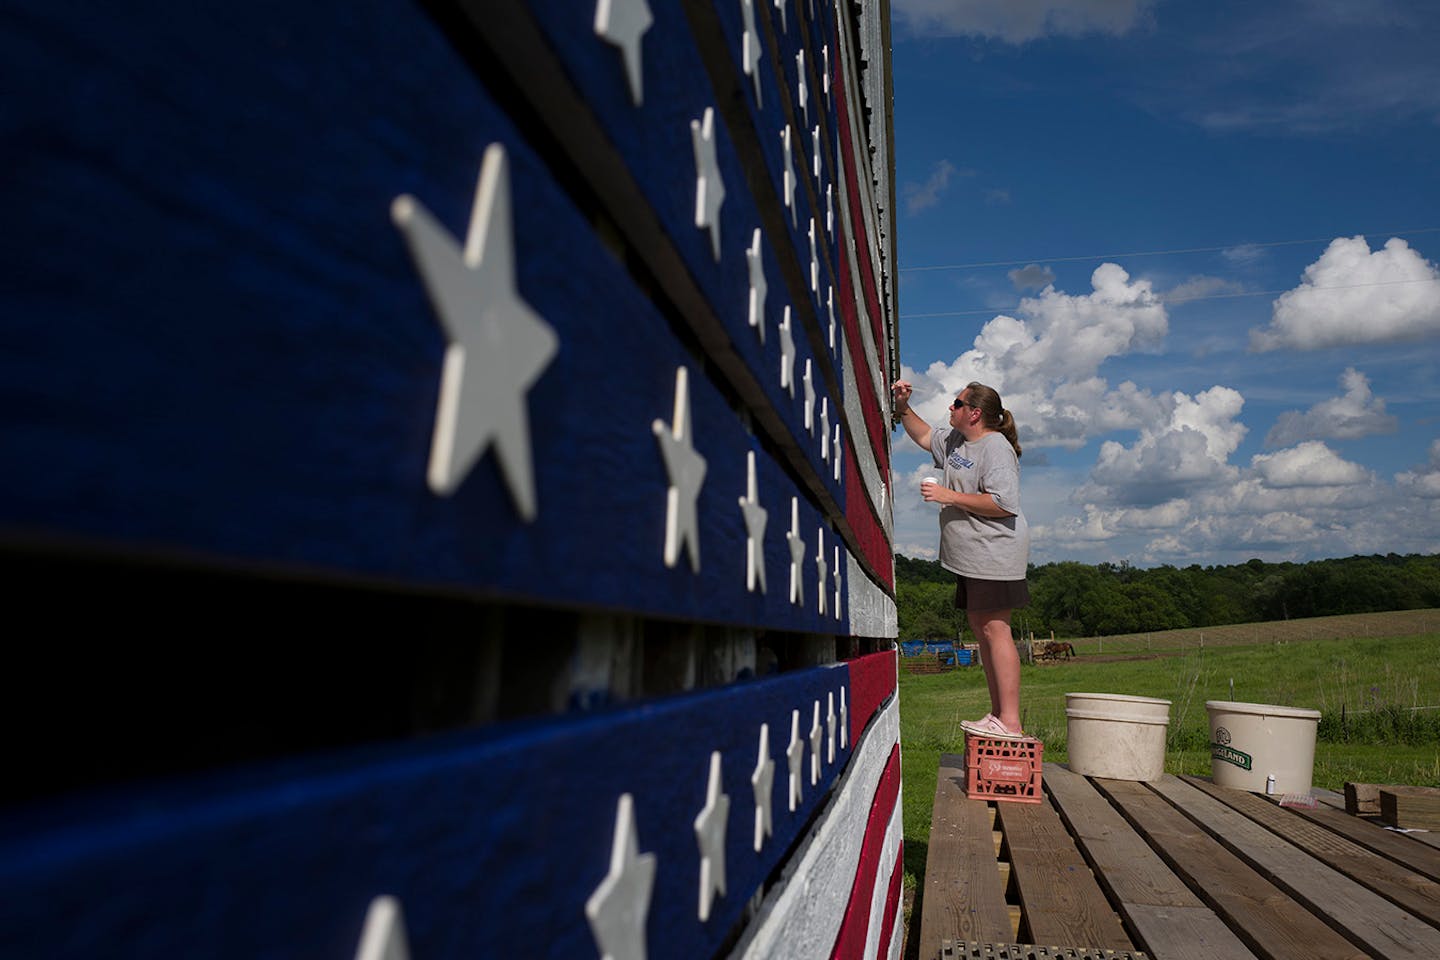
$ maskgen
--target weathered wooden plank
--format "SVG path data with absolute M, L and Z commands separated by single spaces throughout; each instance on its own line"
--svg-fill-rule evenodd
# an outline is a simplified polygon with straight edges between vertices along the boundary
M 920 957 L 938 956 L 942 940 L 1008 941 L 1013 935 L 992 839 L 990 808 L 984 802 L 968 800 L 965 793 L 965 756 L 956 754 L 941 754 L 927 859 L 920 928 Z
M 37 94 L 13 103 L 15 128 L 36 130 L 33 154 L 7 183 L 12 229 L 0 246 L 20 283 L 0 349 L 0 460 L 19 466 L 0 475 L 0 526 L 29 535 L 295 575 L 474 593 L 509 600 L 804 633 L 850 633 L 847 622 L 817 608 L 818 531 L 823 528 L 830 577 L 846 532 L 843 488 L 803 421 L 804 393 L 780 388 L 778 335 L 762 344 L 744 320 L 748 283 L 743 250 L 730 246 L 708 302 L 743 328 L 734 338 L 750 359 L 727 361 L 710 340 L 697 352 L 679 319 L 709 311 L 638 286 L 552 165 L 554 157 L 506 97 L 482 84 L 423 8 L 384 0 L 336 23 L 331 10 L 310 6 L 228 20 L 203 5 L 157 15 L 111 11 L 80 17 L 43 3 L 0 39 L 5 76 Z M 496 440 L 447 497 L 431 492 L 427 474 L 446 353 L 445 335 L 390 206 L 408 194 L 459 244 L 471 225 L 480 158 L 493 143 L 505 148 L 516 292 L 553 330 L 557 352 L 529 391 L 514 396 L 517 452 Z M 652 425 L 674 422 L 677 367 L 687 367 L 693 439 L 708 468 L 696 502 L 700 567 L 663 562 L 670 483 Z M 746 589 L 747 530 L 736 500 L 747 492 L 747 452 L 756 452 L 758 499 L 770 515 L 763 541 L 769 591 Z M 798 496 L 800 535 L 807 545 L 802 604 L 789 602 L 788 505 Z M 686 119 L 667 168 L 693 204 L 693 151 Z M 604 423 L 579 432 L 556 427 L 604 397 Z M 204 71 L 153 50 L 188 48 L 202 36 Z M 517 490 L 529 490 L 536 513 L 530 520 L 516 508 Z M 736 175 L 731 206 L 748 196 Z M 838 391 L 820 390 L 838 416 Z M 529 483 L 506 477 L 533 466 Z M 293 93 L 314 77 L 313 97 Z
M 1346 782 L 1344 786 L 1345 806 L 1346 811 L 1352 815 L 1379 814 L 1379 786 L 1374 784 L 1350 782 Z
M 1416 832 L 1407 834 L 1408 836 L 1418 842 L 1434 849 L 1440 849 L 1440 835 L 1433 832 Z
M 1058 813 L 1048 803 L 1032 804 L 996 802 L 1023 914 L 1022 928 L 1019 935 L 1023 942 L 1100 947 L 1118 950 L 1134 950 L 1134 945 L 1061 821 Z
M 1340 809 L 1323 805 L 1313 810 L 1294 808 L 1297 814 L 1433 880 L 1440 880 L 1440 852 L 1429 846 L 1415 842 L 1415 838 L 1426 834 L 1407 835 L 1387 829 L 1372 820 L 1347 814 Z
M 1440 932 L 1270 831 L 1233 810 L 1197 788 L 1168 775 L 1152 786 L 1254 869 L 1327 921 L 1333 928 L 1362 948 L 1388 957 L 1433 960 L 1440 948 Z
M 880 708 L 863 738 L 822 757 L 821 781 L 805 780 L 800 801 L 790 810 L 785 754 L 794 709 L 809 721 L 813 704 L 856 685 L 849 665 L 808 669 L 578 718 L 464 732 L 218 773 L 200 780 L 159 782 L 7 813 L 0 821 L 0 957 L 131 957 L 278 958 L 354 957 L 366 905 L 380 893 L 402 902 L 412 957 L 597 957 L 585 907 L 610 865 L 620 796 L 632 794 L 636 843 L 659 864 L 647 919 L 653 956 L 714 957 L 747 913 L 747 901 L 810 835 L 829 800 L 861 780 L 872 796 L 899 731 L 893 701 Z M 728 895 L 715 898 L 708 922 L 697 920 L 696 885 L 702 863 L 693 823 L 705 800 L 711 750 L 721 754 L 723 790 L 731 799 L 721 835 Z M 778 762 L 767 788 L 771 831 L 755 851 L 755 789 L 753 784 L 764 723 L 767 756 Z M 858 838 L 836 868 L 805 887 L 850 889 L 857 872 Z M 856 830 L 842 817 L 829 830 L 863 834 Z
M 1440 829 L 1440 790 L 1422 787 L 1386 787 L 1380 789 L 1380 818 L 1385 824 L 1402 828 L 1431 830 Z
M 1109 894 L 1137 937 L 1137 946 L 1153 956 L 1215 960 L 1219 958 L 1254 958 L 1254 954 L 1175 874 L 1085 778 L 1057 764 L 1046 763 L 1043 782 L 1073 836 L 1096 871 L 1098 881 Z
M 1129 821 L 1144 835 L 1159 854 L 1228 924 L 1257 955 L 1270 958 L 1303 957 L 1330 960 L 1361 958 L 1365 954 L 1246 865 L 1150 789 L 1138 783 L 1096 779 L 1095 786 L 1119 806 Z
M 1199 789 L 1356 881 L 1435 926 L 1440 926 L 1440 884 L 1391 861 L 1352 841 L 1245 791 L 1231 790 L 1194 778 L 1184 778 Z
M 1311 794 L 1322 805 L 1341 810 L 1345 810 L 1345 797 L 1341 793 L 1323 788 L 1312 787 Z

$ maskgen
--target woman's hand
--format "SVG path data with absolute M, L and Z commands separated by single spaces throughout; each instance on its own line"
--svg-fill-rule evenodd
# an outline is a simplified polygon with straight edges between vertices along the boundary
M 913 392 L 913 386 L 908 382 L 902 379 L 894 382 L 891 387 L 896 413 L 903 414 L 908 410 L 910 398 Z
M 923 501 L 944 504 L 951 503 L 953 492 L 939 483 L 927 478 L 920 486 Z

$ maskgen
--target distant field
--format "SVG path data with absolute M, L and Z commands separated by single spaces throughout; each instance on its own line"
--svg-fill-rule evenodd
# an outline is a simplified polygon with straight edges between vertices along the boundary
M 1402 636 L 1440 632 L 1440 610 L 1425 609 L 1378 613 L 1354 614 L 1247 624 L 1227 625 L 1090 638 L 1056 637 L 1073 642 L 1078 652 L 1100 654 L 1143 653 L 1198 649 L 1203 646 L 1254 645 L 1264 643 L 1286 643 L 1324 639 L 1341 639 Z
M 1066 692 L 1100 692 L 1156 697 L 1171 700 L 1166 772 L 1210 775 L 1206 701 L 1226 699 L 1319 709 L 1332 724 L 1344 709 L 1351 742 L 1317 742 L 1314 786 L 1340 790 L 1346 780 L 1440 786 L 1440 609 L 1287 621 L 1074 641 L 1079 657 L 1022 667 L 1022 715 L 1027 732 L 1043 740 L 1045 760 L 1066 761 Z M 911 675 L 902 668 L 899 680 L 906 882 L 922 879 L 940 753 L 965 751 L 960 720 L 982 716 L 989 708 L 983 672 L 975 666 L 933 675 Z M 1420 731 L 1395 740 L 1364 726 L 1365 717 L 1391 715 L 1425 720 Z

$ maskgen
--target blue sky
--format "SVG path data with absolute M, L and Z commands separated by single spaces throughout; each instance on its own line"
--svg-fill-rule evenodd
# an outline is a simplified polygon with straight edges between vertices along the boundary
M 1032 528 L 1032 560 L 1190 565 L 1440 550 L 1440 55 L 1440 6 L 1425 2 L 1282 0 L 1267 3 L 1122 1 L 892 0 L 900 357 L 922 415 L 940 425 L 949 399 L 971 379 L 995 385 L 1021 426 L 1023 507 Z M 925 454 L 896 432 L 896 541 L 899 553 L 934 557 L 938 534 L 933 509 L 918 499 L 918 479 L 933 471 Z

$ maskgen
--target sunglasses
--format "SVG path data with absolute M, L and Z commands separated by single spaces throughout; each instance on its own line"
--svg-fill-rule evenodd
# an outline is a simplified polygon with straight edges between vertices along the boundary
M 963 407 L 969 407 L 973 409 L 980 409 L 973 404 L 967 403 L 958 398 L 952 403 L 951 409 L 955 409 L 957 410 Z

